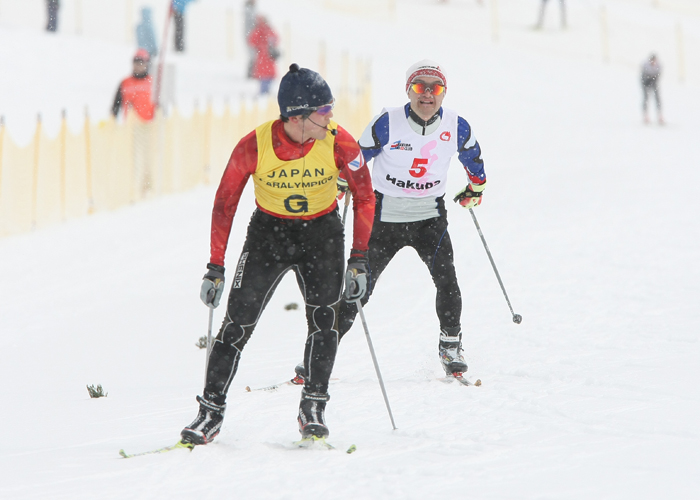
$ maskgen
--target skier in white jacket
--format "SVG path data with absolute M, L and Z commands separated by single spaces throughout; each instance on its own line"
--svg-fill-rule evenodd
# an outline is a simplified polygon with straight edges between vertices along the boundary
M 359 142 L 366 162 L 372 161 L 372 182 L 376 195 L 375 217 L 369 244 L 368 292 L 361 301 L 367 302 L 380 275 L 398 251 L 407 246 L 413 247 L 428 268 L 436 288 L 436 310 L 440 324 L 439 355 L 446 374 L 461 374 L 468 369 L 462 353 L 462 334 L 461 323 L 462 299 L 456 276 L 444 200 L 450 159 L 456 154 L 466 173 L 467 186 L 454 198 L 462 207 L 471 208 L 480 204 L 486 180 L 480 147 L 468 122 L 454 111 L 441 107 L 448 87 L 444 69 L 434 61 L 423 60 L 408 68 L 405 87 L 410 102 L 400 107 L 386 108 L 368 125 Z M 341 338 L 353 324 L 357 312 L 356 303 L 343 301 L 340 308 L 338 330 Z M 296 367 L 297 379 L 303 378 L 305 368 L 302 363 Z

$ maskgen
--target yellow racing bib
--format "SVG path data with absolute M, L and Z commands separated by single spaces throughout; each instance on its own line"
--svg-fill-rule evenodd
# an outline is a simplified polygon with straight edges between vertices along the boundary
M 256 135 L 258 147 L 258 160 L 254 178 L 255 196 L 260 207 L 271 213 L 289 217 L 297 217 L 310 216 L 326 210 L 335 200 L 337 191 L 336 182 L 339 171 L 335 165 L 334 148 L 334 135 L 328 134 L 324 140 L 316 140 L 306 156 L 295 160 L 285 161 L 278 158 L 274 151 L 272 140 L 272 125 L 275 121 L 270 121 L 256 128 Z M 337 124 L 332 121 L 328 128 L 336 128 Z

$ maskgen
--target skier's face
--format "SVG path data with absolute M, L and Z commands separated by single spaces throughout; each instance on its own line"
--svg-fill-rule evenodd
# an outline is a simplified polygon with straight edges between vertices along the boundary
M 434 85 L 442 85 L 442 81 L 438 79 L 422 78 L 418 78 L 411 82 L 412 84 L 419 83 L 423 84 L 425 88 L 424 92 L 419 94 L 415 92 L 412 86 L 409 89 L 408 95 L 411 103 L 411 107 L 416 114 L 425 120 L 431 118 L 440 108 L 444 99 L 445 93 L 444 91 L 438 95 L 432 94 L 432 89 Z
M 322 112 L 315 111 L 305 118 L 300 115 L 290 117 L 288 122 L 284 124 L 285 131 L 292 140 L 299 143 L 303 143 L 311 139 L 322 140 L 326 138 L 327 134 L 331 132 L 329 127 L 330 121 L 333 116 L 332 109 L 322 109 Z
M 313 138 L 317 140 L 323 140 L 329 132 L 328 126 L 333 115 L 332 110 L 322 114 L 316 111 L 310 114 L 308 118 L 305 121 L 304 134 L 305 138 Z

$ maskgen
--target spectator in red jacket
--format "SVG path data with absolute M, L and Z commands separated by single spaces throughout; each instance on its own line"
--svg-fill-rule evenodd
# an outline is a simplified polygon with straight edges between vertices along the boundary
M 255 27 L 248 37 L 248 43 L 256 50 L 256 57 L 253 69 L 253 78 L 260 80 L 260 94 L 265 94 L 269 93 L 271 83 L 276 75 L 276 60 L 279 56 L 278 43 L 278 35 L 268 23 L 264 16 L 258 16 Z
M 117 118 L 120 108 L 123 108 L 125 117 L 128 109 L 134 109 L 141 120 L 148 121 L 152 120 L 155 114 L 155 105 L 152 101 L 152 78 L 149 74 L 150 55 L 146 49 L 139 49 L 136 53 L 133 60 L 133 74 L 121 82 L 116 93 L 112 109 L 112 114 Z

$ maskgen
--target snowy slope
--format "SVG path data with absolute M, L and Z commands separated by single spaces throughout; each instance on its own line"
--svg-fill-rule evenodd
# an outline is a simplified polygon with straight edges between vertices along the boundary
M 700 98 L 695 87 L 663 80 L 667 127 L 641 125 L 636 68 L 476 39 L 465 42 L 457 17 L 480 13 L 477 3 L 453 1 L 445 7 L 405 0 L 416 24 L 447 14 L 448 31 L 417 37 L 415 24 L 369 20 L 365 28 L 376 32 L 382 52 L 366 37 L 354 36 L 334 16 L 319 11 L 314 30 L 333 32 L 332 42 L 374 53 L 375 108 L 401 104 L 404 69 L 418 58 L 435 57 L 449 69 L 450 88 L 445 103 L 468 118 L 483 148 L 489 182 L 483 205 L 475 210 L 516 312 L 525 318 L 515 326 L 468 213 L 449 204 L 450 227 L 465 304 L 463 318 L 469 377 L 483 380 L 480 388 L 441 383 L 437 354 L 438 330 L 430 277 L 412 250 L 402 251 L 386 271 L 365 311 L 398 428 L 392 432 L 360 325 L 342 342 L 326 417 L 339 452 L 293 451 L 299 388 L 249 393 L 243 390 L 285 380 L 301 357 L 305 332 L 303 311 L 284 311 L 285 304 L 301 300 L 291 275 L 281 283 L 246 350 L 229 394 L 229 408 L 221 435 L 208 447 L 123 460 L 116 451 L 137 452 L 173 443 L 194 416 L 204 373 L 204 353 L 193 345 L 206 332 L 207 311 L 197 297 L 208 254 L 208 228 L 214 186 L 0 241 L 0 413 L 6 432 L 0 452 L 0 497 L 16 499 L 193 498 L 297 499 L 310 497 L 348 499 L 415 499 L 457 497 L 481 499 L 692 499 L 698 496 L 700 388 L 698 224 Z M 236 260 L 254 200 L 247 189 L 234 225 L 227 262 Z M 276 14 L 300 22 L 318 2 L 294 0 L 300 7 Z M 463 187 L 464 175 L 456 162 L 449 181 L 448 195 Z M 90 400 L 84 385 L 100 383 L 109 397 Z M 579 32 L 548 33 L 564 46 Z M 352 443 L 357 453 L 342 453 Z

